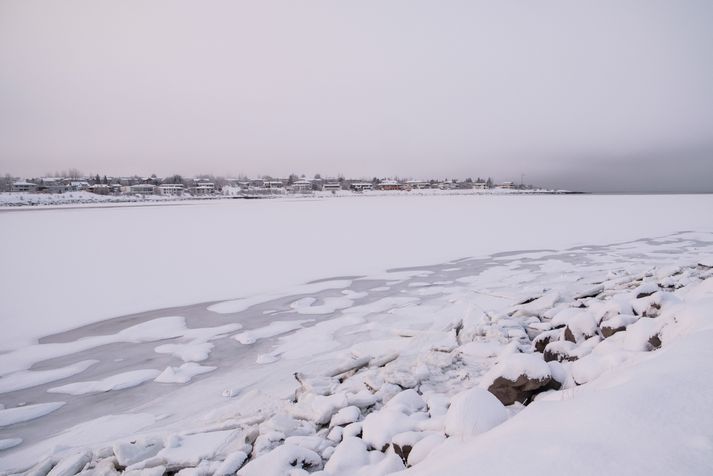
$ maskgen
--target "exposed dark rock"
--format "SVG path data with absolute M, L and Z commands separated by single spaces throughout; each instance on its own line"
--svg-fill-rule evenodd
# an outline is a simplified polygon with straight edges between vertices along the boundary
M 568 325 L 565 328 L 563 335 L 565 340 L 573 343 L 582 342 L 592 337 L 596 334 L 596 330 L 592 328 L 592 334 L 584 332 L 578 333 L 577 337 Z
M 657 317 L 660 313 L 661 305 L 657 303 L 654 302 L 643 312 L 642 317 L 650 317 L 652 318 Z
M 546 346 L 551 342 L 556 339 L 556 334 L 548 331 L 549 332 L 544 332 L 540 334 L 533 340 L 533 344 L 536 351 L 540 353 L 543 353 Z
M 520 402 L 524 404 L 529 403 L 534 395 L 544 390 L 546 386 L 553 380 L 548 376 L 544 378 L 536 379 L 523 374 L 513 381 L 499 376 L 487 389 L 500 400 L 505 405 L 510 405 L 516 402 Z
M 406 465 L 407 461 L 407 460 L 410 453 L 412 449 L 412 445 L 405 445 L 402 447 L 395 443 L 393 445 L 394 451 L 402 460 Z
M 610 337 L 616 333 L 619 332 L 626 330 L 626 326 L 611 327 L 604 324 L 601 328 L 601 332 L 603 337 L 606 338 Z
M 552 390 L 558 390 L 562 388 L 563 382 L 560 382 L 553 378 L 552 377 L 550 381 L 548 384 L 541 388 L 541 392 Z
M 662 344 L 660 337 L 658 333 L 653 336 L 651 336 L 648 340 L 649 345 L 653 348 L 651 350 L 660 348 Z
M 545 362 L 556 361 L 560 362 L 567 361 L 572 362 L 578 360 L 577 356 L 572 355 L 550 348 L 548 349 L 546 348 L 543 355 Z

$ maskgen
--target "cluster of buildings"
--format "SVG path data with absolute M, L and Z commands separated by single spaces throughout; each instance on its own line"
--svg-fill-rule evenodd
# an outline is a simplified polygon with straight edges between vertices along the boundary
M 463 181 L 455 180 L 411 180 L 381 179 L 375 178 L 371 180 L 338 178 L 330 179 L 324 179 L 320 177 L 309 179 L 303 177 L 299 178 L 277 179 L 226 179 L 222 189 L 225 192 L 239 193 L 249 195 L 295 193 L 311 193 L 316 191 L 329 192 L 347 191 L 362 192 L 375 190 L 390 191 L 403 191 L 433 189 L 446 190 L 487 189 L 495 188 L 508 189 L 529 188 L 524 186 L 517 185 L 513 182 L 506 182 L 499 184 L 495 184 L 490 180 L 477 180 L 467 179 Z
M 31 193 L 59 193 L 84 191 L 102 195 L 160 195 L 179 196 L 184 194 L 197 195 L 212 195 L 219 191 L 214 182 L 206 179 L 190 179 L 176 184 L 174 178 L 164 179 L 156 177 L 122 177 L 118 178 L 106 177 L 101 178 L 97 177 L 66 178 L 62 177 L 47 177 L 31 179 L 21 179 L 13 180 L 8 191 Z
M 32 193 L 62 193 L 72 191 L 85 191 L 101 195 L 149 195 L 182 196 L 239 195 L 254 196 L 292 193 L 297 194 L 311 193 L 317 191 L 333 192 L 344 191 L 362 192 L 374 190 L 393 191 L 402 191 L 432 189 L 448 190 L 500 188 L 505 189 L 529 188 L 512 182 L 494 184 L 491 179 L 441 180 L 408 180 L 388 179 L 356 180 L 343 178 L 325 179 L 318 176 L 311 179 L 291 175 L 288 179 L 262 178 L 258 179 L 238 178 L 194 178 L 184 179 L 179 176 L 172 176 L 167 178 L 151 177 L 97 177 L 70 178 L 64 177 L 47 177 L 31 179 L 13 179 L 8 191 L 8 184 L 4 185 L 5 191 Z

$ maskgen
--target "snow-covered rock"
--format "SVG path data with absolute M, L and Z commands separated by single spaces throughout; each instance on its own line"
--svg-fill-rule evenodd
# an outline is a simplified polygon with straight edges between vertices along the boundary
M 385 407 L 386 408 L 395 410 L 408 415 L 416 412 L 423 411 L 427 408 L 427 405 L 423 398 L 413 389 L 408 389 L 399 393 L 389 400 Z
M 512 354 L 499 363 L 481 379 L 480 386 L 492 393 L 506 406 L 516 402 L 526 403 L 537 391 L 543 389 L 550 383 L 551 375 L 549 367 L 540 354 Z
M 414 421 L 400 411 L 395 409 L 384 409 L 378 412 L 374 412 L 366 416 L 363 422 L 362 431 L 362 439 L 373 448 L 382 451 L 389 445 L 394 435 L 407 431 L 412 430 L 414 426 Z
M 367 445 L 362 439 L 354 437 L 348 437 L 343 440 L 336 448 L 329 461 L 325 464 L 324 469 L 331 474 L 336 476 L 344 473 L 348 471 L 352 471 L 362 466 L 366 465 L 370 462 L 369 458 Z
M 332 395 L 326 396 L 307 393 L 302 396 L 297 403 L 289 408 L 290 414 L 297 418 L 308 420 L 320 424 L 328 424 L 333 415 L 343 408 L 350 405 L 345 393 L 339 393 Z
M 156 438 L 142 438 L 131 441 L 125 442 L 118 442 L 113 445 L 113 452 L 120 466 L 127 467 L 151 457 L 155 456 L 164 447 L 162 439 Z
M 237 473 L 238 476 L 285 476 L 298 469 L 315 470 L 322 468 L 322 459 L 320 455 L 311 450 L 298 446 L 284 444 L 261 456 L 245 464 Z
M 361 412 L 357 406 L 351 405 L 341 409 L 336 413 L 332 417 L 329 425 L 330 427 L 339 426 L 343 426 L 355 422 L 359 420 L 361 416 Z
M 446 440 L 446 435 L 438 433 L 432 433 L 415 443 L 408 456 L 408 465 L 412 466 L 416 465 L 425 459 L 430 453 L 434 449 Z
M 245 452 L 241 451 L 236 451 L 228 455 L 215 472 L 215 476 L 226 476 L 235 474 L 237 471 L 244 463 L 247 460 L 248 456 Z
M 85 466 L 91 462 L 92 458 L 92 453 L 88 450 L 83 450 L 66 456 L 46 474 L 49 476 L 72 476 L 80 472 Z
M 602 336 L 606 338 L 610 337 L 616 333 L 626 330 L 627 326 L 628 326 L 637 320 L 637 316 L 623 314 L 619 314 L 615 316 L 602 322 L 601 327 Z
M 489 391 L 477 387 L 461 392 L 453 397 L 445 419 L 445 431 L 448 436 L 468 437 L 485 432 L 505 421 L 508 415 L 504 405 Z

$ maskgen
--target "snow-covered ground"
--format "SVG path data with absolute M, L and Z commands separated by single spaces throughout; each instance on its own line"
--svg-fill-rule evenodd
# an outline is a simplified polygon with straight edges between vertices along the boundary
M 42 193 L 12 192 L 0 193 L 0 207 L 52 206 L 57 205 L 119 204 L 140 203 L 150 203 L 176 201 L 176 197 L 153 195 L 148 196 L 134 195 L 102 195 L 84 191 L 76 191 L 58 194 Z
M 410 467 L 414 474 L 470 474 L 476 465 L 485 474 L 543 473 L 709 474 L 713 466 L 713 353 L 713 225 L 711 196 L 516 196 L 510 197 L 423 197 L 296 201 L 215 202 L 179 207 L 64 210 L 1 213 L 3 263 L 1 316 L 7 352 L 0 354 L 0 467 L 0 472 L 34 468 L 35 474 L 70 475 L 86 467 L 106 476 L 125 468 L 147 475 L 182 470 L 181 474 L 307 474 L 386 474 Z
M 77 191 L 53 194 L 49 193 L 6 192 L 0 193 L 0 208 L 29 207 L 38 207 L 102 205 L 132 205 L 166 203 L 183 203 L 187 201 L 202 201 L 225 198 L 238 198 L 246 196 L 275 199 L 315 198 L 369 197 L 382 196 L 463 196 L 504 195 L 534 195 L 570 192 L 544 189 L 521 190 L 513 189 L 455 189 L 451 190 L 431 189 L 421 189 L 392 191 L 374 190 L 362 192 L 356 192 L 348 190 L 330 191 L 316 191 L 292 194 L 283 189 L 278 189 L 265 194 L 233 187 L 225 186 L 220 194 L 207 196 L 192 196 L 187 193 L 181 196 L 151 195 L 140 195 L 136 194 L 122 195 L 102 195 L 84 191 Z

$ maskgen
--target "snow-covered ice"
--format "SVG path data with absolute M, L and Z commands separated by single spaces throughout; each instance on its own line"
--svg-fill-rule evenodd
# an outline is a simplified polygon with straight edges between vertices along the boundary
M 187 362 L 178 367 L 169 366 L 154 379 L 155 382 L 164 383 L 187 383 L 195 376 L 210 372 L 217 368 L 213 366 L 204 366 L 191 362 Z
M 0 378 L 0 393 L 5 393 L 24 389 L 59 380 L 79 374 L 98 362 L 97 360 L 86 360 L 60 368 L 48 370 L 30 370 L 18 371 Z
M 713 195 L 626 196 L 408 196 L 349 197 L 319 200 L 242 200 L 191 202 L 176 206 L 0 211 L 0 242 L 4 268 L 13 271 L 0 275 L 0 289 L 4 290 L 0 306 L 0 317 L 15 324 L 6 327 L 0 338 L 0 348 L 17 347 L 43 336 L 113 317 L 149 310 L 216 300 L 236 300 L 218 311 L 237 312 L 262 301 L 265 294 L 280 293 L 309 281 L 332 276 L 377 275 L 386 269 L 436 263 L 511 250 L 555 249 L 586 244 L 602 244 L 663 235 L 686 230 L 708 230 L 706 210 L 713 209 Z M 74 269 L 77 263 L 97 263 L 111 256 L 111 271 L 97 277 L 92 272 L 74 273 L 67 279 L 48 272 L 35 272 L 49 262 L 56 269 Z M 161 230 L 173 229 L 176 223 L 191 223 L 191 227 L 167 240 Z M 177 259 L 189 250 L 200 250 L 191 260 Z M 320 226 L 310 227 L 304 223 L 329 223 L 329 233 Z M 217 272 L 205 273 L 207 263 L 215 264 Z M 94 231 L 98 229 L 112 230 L 97 237 Z M 135 233 L 131 230 L 155 230 L 148 233 Z M 369 217 L 368 226 L 362 226 L 364 217 Z M 62 229 L 62 234 L 46 232 Z
M 0 409 L 0 427 L 5 427 L 19 423 L 39 418 L 52 412 L 64 405 L 64 402 L 49 402 L 16 407 L 12 408 L 6 408 Z
M 152 380 L 161 374 L 160 370 L 150 369 L 143 369 L 139 370 L 134 370 L 110 376 L 100 380 L 92 381 L 76 382 L 58 387 L 54 387 L 47 390 L 47 392 L 74 395 L 80 395 L 92 393 L 106 392 L 114 390 L 120 390 L 136 386 L 146 381 Z

